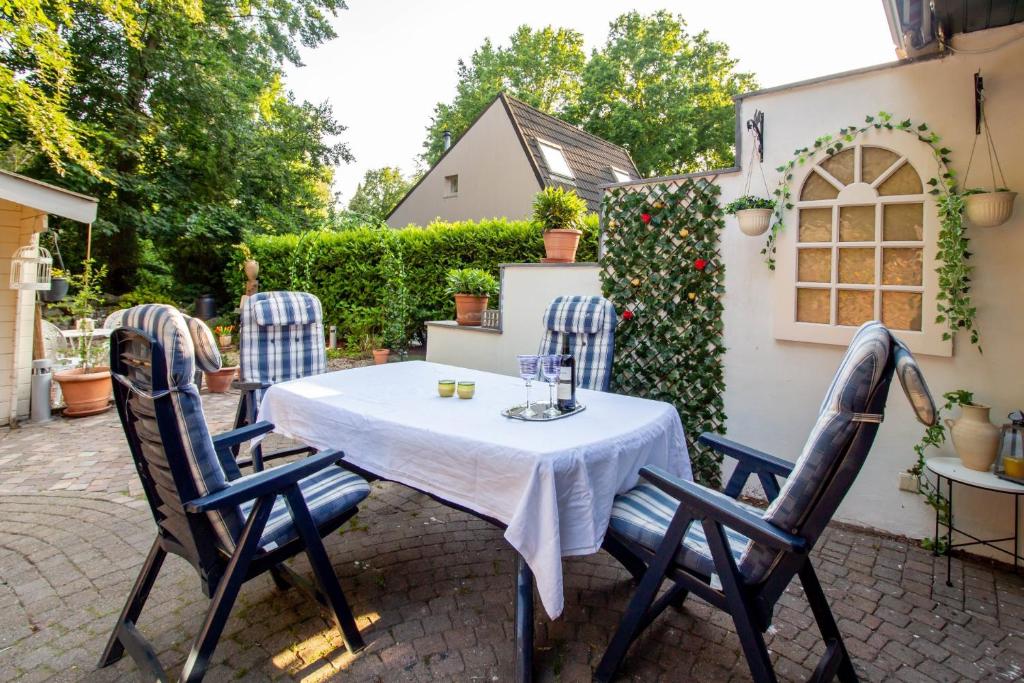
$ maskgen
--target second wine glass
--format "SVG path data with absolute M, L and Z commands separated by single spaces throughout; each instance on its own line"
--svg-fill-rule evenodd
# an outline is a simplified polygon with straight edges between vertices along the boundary
M 558 354 L 552 354 L 542 356 L 541 369 L 541 373 L 544 379 L 549 384 L 549 408 L 543 412 L 545 417 L 553 418 L 561 415 L 561 411 L 556 407 L 554 399 L 554 390 L 559 380 L 562 361 L 562 356 Z

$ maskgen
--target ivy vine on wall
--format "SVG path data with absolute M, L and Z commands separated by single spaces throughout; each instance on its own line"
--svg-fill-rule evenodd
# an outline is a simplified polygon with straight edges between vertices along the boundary
M 773 195 L 775 201 L 772 225 L 762 252 L 770 269 L 774 270 L 777 235 L 784 227 L 785 213 L 793 208 L 791 184 L 795 167 L 804 165 L 822 151 L 829 156 L 835 155 L 870 130 L 884 130 L 911 134 L 931 148 L 937 164 L 937 176 L 928 180 L 929 193 L 936 196 L 940 223 L 937 254 L 939 283 L 936 322 L 947 326 L 942 338 L 948 340 L 957 332 L 965 332 L 980 351 L 980 335 L 976 325 L 976 309 L 969 294 L 972 270 L 969 264 L 969 240 L 965 233 L 963 218 L 964 203 L 955 172 L 949 167 L 951 150 L 941 144 L 941 138 L 925 123 L 915 123 L 910 119 L 895 121 L 889 112 L 866 116 L 863 125 L 852 125 L 841 128 L 835 133 L 817 138 L 811 146 L 794 150 L 794 157 L 776 169 L 782 175 Z
M 724 432 L 723 324 L 721 296 L 724 292 L 724 272 L 719 251 L 719 237 L 724 224 L 718 201 L 719 187 L 704 179 L 690 179 L 654 185 L 614 188 L 604 194 L 604 253 L 601 259 L 603 291 L 621 316 L 616 334 L 612 384 L 614 391 L 670 403 L 678 409 L 685 431 L 695 479 L 709 485 L 719 486 L 721 456 L 695 442 L 701 432 Z

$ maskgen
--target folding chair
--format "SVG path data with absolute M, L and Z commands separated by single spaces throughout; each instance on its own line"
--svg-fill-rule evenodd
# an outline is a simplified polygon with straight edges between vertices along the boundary
M 264 421 L 211 438 L 193 379 L 195 365 L 210 372 L 219 368 L 219 355 L 208 328 L 199 320 L 187 318 L 169 305 L 146 305 L 129 309 L 111 339 L 111 363 L 115 399 L 120 419 L 156 525 L 158 533 L 100 660 L 100 668 L 118 661 L 127 650 L 149 679 L 168 680 L 154 650 L 135 626 L 168 552 L 183 557 L 196 569 L 203 594 L 211 600 L 203 625 L 194 640 L 180 677 L 184 681 L 201 681 L 243 582 L 269 571 L 279 588 L 294 586 L 310 590 L 311 584 L 281 563 L 303 551 L 308 556 L 319 590 L 311 590 L 317 601 L 328 608 L 350 652 L 360 650 L 364 644 L 321 540 L 353 516 L 370 489 L 364 479 L 335 465 L 344 454 L 327 450 L 311 457 L 242 477 L 230 452 L 232 446 L 269 432 L 274 426 Z
M 573 295 L 556 297 L 548 307 L 544 315 L 545 333 L 540 346 L 539 354 L 556 354 L 562 352 L 564 335 L 568 335 L 570 351 L 577 361 L 577 387 L 608 392 L 610 386 L 614 349 L 614 335 L 617 319 L 614 307 L 608 300 L 601 297 Z
M 323 373 L 326 369 L 326 355 L 321 302 L 314 295 L 302 292 L 275 291 L 257 293 L 246 298 L 241 310 L 240 333 L 240 400 L 236 417 L 235 428 L 254 423 L 264 391 L 276 383 Z M 315 452 L 313 448 L 299 447 L 263 454 L 261 446 L 257 445 L 250 449 L 250 459 L 238 459 L 238 466 L 251 465 L 256 472 L 262 470 L 264 461 L 304 453 Z M 236 458 L 240 448 L 236 447 L 232 451 Z
M 755 682 L 777 680 L 762 636 L 772 623 L 774 606 L 795 575 L 799 577 L 825 643 L 825 653 L 814 672 L 813 680 L 857 681 L 854 668 L 810 560 L 810 552 L 859 473 L 882 420 L 892 374 L 898 375 L 920 421 L 928 426 L 936 423 L 935 405 L 913 356 L 880 322 L 868 322 L 858 330 L 825 397 L 817 421 L 799 459 L 793 464 L 713 434 L 702 434 L 699 441 L 738 462 L 723 494 L 677 478 L 655 468 L 643 468 L 641 484 L 616 498 L 607 536 L 646 570 L 618 628 L 596 671 L 595 680 L 608 681 L 614 676 L 632 641 L 669 605 L 681 605 L 689 591 L 731 615 Z M 771 503 L 765 511 L 736 501 L 750 475 L 756 475 Z M 654 599 L 666 577 L 672 583 L 660 598 Z M 780 490 L 777 477 L 787 478 Z

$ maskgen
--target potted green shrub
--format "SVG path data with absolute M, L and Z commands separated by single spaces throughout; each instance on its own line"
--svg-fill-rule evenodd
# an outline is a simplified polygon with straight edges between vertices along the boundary
M 775 205 L 772 200 L 752 195 L 744 195 L 731 202 L 724 209 L 725 213 L 736 215 L 741 231 L 748 236 L 758 236 L 763 234 L 768 230 L 772 213 Z
M 97 414 L 108 409 L 112 393 L 112 388 L 110 368 L 103 363 L 104 359 L 93 344 L 94 319 L 97 305 L 102 302 L 101 283 L 106 274 L 106 265 L 94 270 L 94 261 L 88 258 L 83 265 L 83 274 L 69 278 L 78 289 L 70 301 L 69 309 L 81 332 L 75 341 L 75 350 L 79 363 L 77 367 L 55 373 L 54 377 L 60 384 L 66 405 L 64 416 L 77 417 Z
M 578 245 L 582 232 L 579 228 L 587 212 L 587 203 L 572 190 L 551 186 L 536 194 L 533 203 L 533 221 L 542 227 L 547 262 L 574 262 Z
M 448 270 L 446 292 L 455 297 L 456 311 L 456 320 L 459 325 L 474 326 L 480 326 L 482 313 L 487 308 L 489 297 L 497 294 L 499 289 L 498 281 L 487 272 L 479 269 L 468 268 Z
M 1017 194 L 1004 187 L 1000 187 L 990 191 L 980 188 L 969 189 L 964 192 L 965 216 L 972 225 L 979 227 L 997 227 L 1007 222 L 1012 215 L 1014 202 Z

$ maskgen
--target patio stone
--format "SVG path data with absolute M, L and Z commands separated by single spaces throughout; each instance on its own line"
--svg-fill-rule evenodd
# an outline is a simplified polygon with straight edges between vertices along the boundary
M 348 655 L 331 623 L 301 593 L 276 591 L 269 577 L 246 584 L 214 657 L 207 681 L 354 680 L 364 681 L 507 680 L 512 673 L 513 557 L 497 529 L 400 486 L 377 482 L 357 517 L 325 542 L 368 644 L 365 651 Z M 114 411 L 104 415 L 0 431 L 0 679 L 21 682 L 40 680 L 136 680 L 136 667 L 129 657 L 103 671 L 94 666 L 153 537 L 153 525 Z M 860 676 L 867 680 L 972 680 L 1020 678 L 1024 656 L 1024 579 L 997 565 L 954 557 L 952 587 L 945 586 L 946 561 L 912 544 L 842 527 L 829 527 L 815 554 L 815 562 Z M 551 623 L 538 605 L 536 664 L 539 681 L 588 681 L 632 592 L 628 575 L 607 555 L 565 560 L 565 613 Z M 730 618 L 693 598 L 680 611 L 670 610 L 634 645 L 621 673 L 624 680 L 750 680 Z M 167 560 L 139 624 L 173 674 L 180 668 L 206 609 L 193 572 L 181 559 Z M 794 583 L 781 600 L 768 642 L 780 680 L 805 680 L 823 650 L 800 586 Z M 203 395 L 212 432 L 230 427 L 238 394 Z M 299 557 L 293 567 L 309 577 L 308 562 Z

